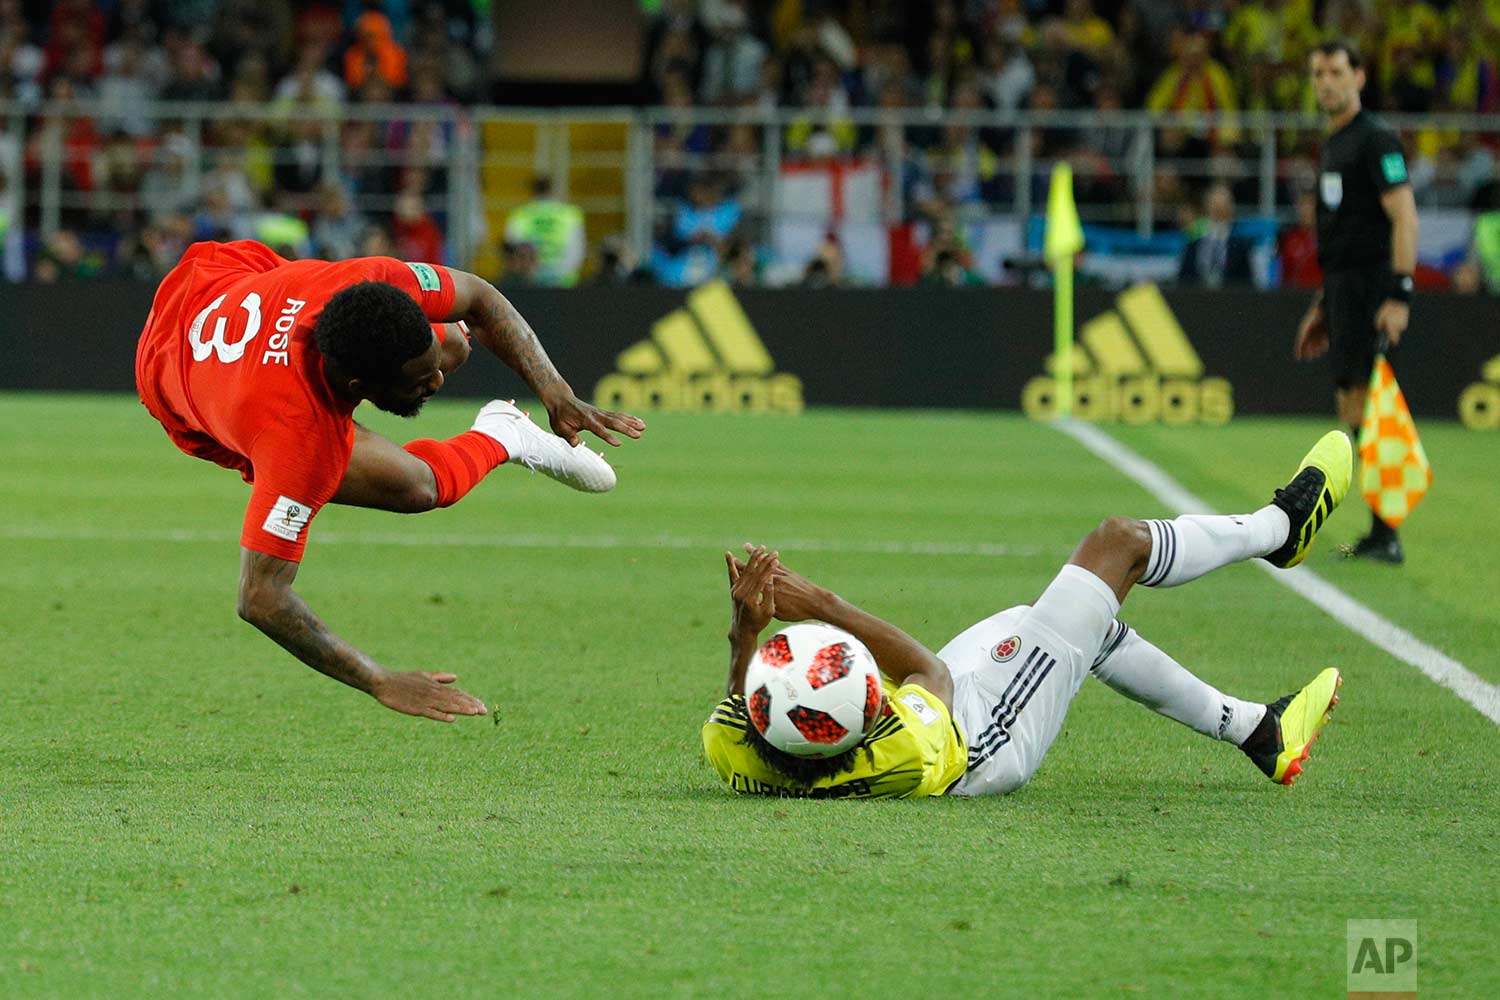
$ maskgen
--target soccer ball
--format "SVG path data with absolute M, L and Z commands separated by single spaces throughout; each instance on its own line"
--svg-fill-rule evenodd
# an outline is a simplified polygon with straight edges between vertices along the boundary
M 859 744 L 876 719 L 883 696 L 878 666 L 867 648 L 851 634 L 824 623 L 805 623 L 786 626 L 760 647 L 747 668 L 745 681 L 748 715 L 753 725 L 772 747 L 794 755 L 808 757 L 833 757 Z

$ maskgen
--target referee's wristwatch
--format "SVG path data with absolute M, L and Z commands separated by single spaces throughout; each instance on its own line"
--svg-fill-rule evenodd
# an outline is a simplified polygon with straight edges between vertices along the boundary
M 1414 280 L 1412 275 L 1407 273 L 1396 273 L 1393 277 L 1387 299 L 1409 304 L 1412 299 L 1414 288 Z

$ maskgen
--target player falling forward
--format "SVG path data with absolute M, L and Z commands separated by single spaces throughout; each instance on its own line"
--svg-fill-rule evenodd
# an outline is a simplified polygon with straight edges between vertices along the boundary
M 631 415 L 602 411 L 576 398 L 523 318 L 497 289 L 476 276 L 440 266 L 381 258 L 288 262 L 257 242 L 193 244 L 159 286 L 138 347 L 136 377 L 141 400 L 183 452 L 238 471 L 253 487 L 242 529 L 238 613 L 310 667 L 368 693 L 395 711 L 451 722 L 455 715 L 484 715 L 484 703 L 452 686 L 455 675 L 428 671 L 392 672 L 331 632 L 292 589 L 314 514 L 328 502 L 406 513 L 451 506 L 501 463 L 517 463 L 582 491 L 603 492 L 616 483 L 612 468 L 577 439 L 586 430 L 617 446 L 616 432 L 638 439 L 645 424 Z M 352 412 L 362 400 L 401 416 L 414 416 L 470 354 L 467 331 L 523 378 L 545 407 L 555 434 L 545 433 L 512 404 L 495 400 L 482 408 L 470 431 L 445 441 L 417 440 L 402 447 L 354 422 Z
M 780 565 L 778 553 L 751 546 L 745 563 L 727 553 L 733 605 L 729 696 L 714 709 L 702 732 L 706 756 L 733 791 L 783 796 L 862 797 L 1005 794 L 1029 781 L 1062 726 L 1069 704 L 1090 672 L 1119 692 L 1207 736 L 1237 745 L 1272 781 L 1291 785 L 1337 699 L 1340 672 L 1329 667 L 1296 693 L 1264 706 L 1225 695 L 1192 674 L 1115 617 L 1134 583 L 1161 588 L 1180 585 L 1230 563 L 1260 557 L 1282 568 L 1302 562 L 1317 532 L 1347 491 L 1352 472 L 1352 448 L 1343 432 L 1330 432 L 1308 453 L 1294 478 L 1266 507 L 1245 516 L 1183 516 L 1170 520 L 1108 519 L 1085 538 L 1035 605 L 1011 608 L 967 628 L 935 655 L 907 634 Z M 759 632 L 774 618 L 784 621 L 820 620 L 852 634 L 870 650 L 884 675 L 885 703 L 854 748 L 834 757 L 796 756 L 768 742 L 745 708 L 744 677 L 759 644 Z

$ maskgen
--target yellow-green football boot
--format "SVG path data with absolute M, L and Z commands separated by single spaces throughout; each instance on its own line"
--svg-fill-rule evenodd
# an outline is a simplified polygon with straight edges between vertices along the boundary
M 1338 692 L 1343 683 L 1340 671 L 1328 667 L 1300 691 L 1266 706 L 1266 715 L 1241 748 L 1270 779 L 1280 784 L 1291 785 L 1301 772 L 1311 746 L 1331 717 L 1332 710 L 1339 700 Z
M 1306 556 L 1318 531 L 1348 492 L 1353 470 L 1353 449 L 1348 437 L 1342 431 L 1331 431 L 1324 435 L 1304 458 L 1296 474 L 1286 486 L 1276 490 L 1272 503 L 1288 515 L 1290 526 L 1288 538 L 1283 546 L 1263 557 L 1277 567 L 1289 568 L 1300 564 Z

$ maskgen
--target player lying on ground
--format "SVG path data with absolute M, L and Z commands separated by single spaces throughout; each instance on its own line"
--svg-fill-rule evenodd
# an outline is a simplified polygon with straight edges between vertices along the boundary
M 452 686 L 455 675 L 428 671 L 391 672 L 329 630 L 292 589 L 313 516 L 327 502 L 408 513 L 452 505 L 501 463 L 514 462 L 587 492 L 612 489 L 616 476 L 604 459 L 578 442 L 586 430 L 617 446 L 616 433 L 638 438 L 645 425 L 636 416 L 599 410 L 577 398 L 553 365 L 526 321 L 497 289 L 474 275 L 440 266 L 378 258 L 288 262 L 256 242 L 193 244 L 159 286 L 138 347 L 136 378 L 141 399 L 181 451 L 240 472 L 253 487 L 242 529 L 238 613 L 306 664 L 371 695 L 392 710 L 449 722 L 455 714 L 484 715 L 484 703 Z M 511 403 L 493 401 L 482 408 L 470 431 L 445 441 L 417 440 L 402 447 L 354 422 L 352 412 L 364 399 L 391 413 L 412 417 L 470 355 L 468 332 L 522 377 L 547 410 L 554 434 L 545 433 Z
M 1301 691 L 1265 706 L 1219 693 L 1117 619 L 1120 603 L 1135 583 L 1161 588 L 1183 584 L 1229 563 L 1261 557 L 1282 568 L 1300 564 L 1323 523 L 1348 490 L 1353 456 L 1346 435 L 1332 431 L 1308 453 L 1293 480 L 1257 513 L 1231 516 L 1183 516 L 1170 520 L 1109 519 L 1087 536 L 1035 605 L 1008 609 L 965 630 L 935 655 L 907 634 L 780 565 L 778 553 L 749 545 L 744 563 L 727 554 L 733 606 L 728 697 L 715 708 L 702 732 L 706 756 L 734 791 L 786 796 L 875 797 L 1005 794 L 1029 781 L 1060 729 L 1070 703 L 1090 671 L 1115 690 L 1210 737 L 1237 745 L 1273 781 L 1291 785 L 1332 707 L 1341 678 L 1337 669 L 1326 669 Z M 757 686 L 753 710 L 747 710 L 746 672 L 775 685 L 776 663 L 789 659 L 779 636 L 760 648 L 758 635 L 773 618 L 783 621 L 820 620 L 850 635 L 869 648 L 883 675 L 883 707 L 867 713 L 860 742 L 842 753 L 817 757 L 817 742 L 838 742 L 840 733 L 822 734 L 805 713 L 787 718 L 800 734 L 784 740 L 789 727 L 771 725 L 765 710 L 777 697 Z

